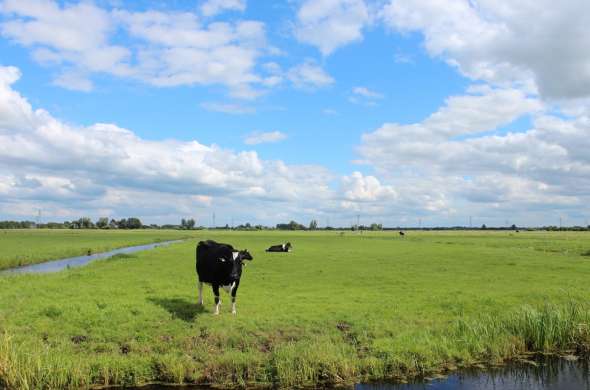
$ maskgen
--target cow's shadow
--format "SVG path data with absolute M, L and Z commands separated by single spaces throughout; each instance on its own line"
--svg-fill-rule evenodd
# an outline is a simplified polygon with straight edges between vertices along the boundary
M 165 309 L 175 317 L 187 322 L 192 322 L 201 314 L 205 312 L 204 307 L 198 304 L 182 298 L 159 298 L 151 297 L 147 299 L 152 303 L 153 303 Z

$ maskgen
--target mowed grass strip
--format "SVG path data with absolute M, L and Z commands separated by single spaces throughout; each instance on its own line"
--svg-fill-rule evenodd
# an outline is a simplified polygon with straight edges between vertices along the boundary
M 118 385 L 139 385 L 152 382 L 181 383 L 208 383 L 221 386 L 276 385 L 284 387 L 353 383 L 357 381 L 401 378 L 447 370 L 481 361 L 498 362 L 527 351 L 588 350 L 588 309 L 590 262 L 583 253 L 590 237 L 584 233 L 511 233 L 507 232 L 409 233 L 404 239 L 392 233 L 339 234 L 335 232 L 198 232 L 194 239 L 167 247 L 115 258 L 55 274 L 0 277 L 0 387 L 31 388 L 55 388 Z M 196 242 L 207 237 L 251 251 L 255 259 L 245 268 L 238 295 L 237 316 L 230 315 L 229 297 L 222 292 L 222 315 L 212 316 L 213 296 L 208 287 L 205 291 L 205 308 L 198 307 L 194 258 Z M 292 253 L 264 253 L 266 246 L 288 240 L 295 246 Z
M 0 270 L 58 259 L 83 255 L 90 253 L 99 253 L 123 247 L 138 245 L 184 238 L 191 236 L 191 232 L 172 230 L 82 230 L 17 229 L 0 230 Z

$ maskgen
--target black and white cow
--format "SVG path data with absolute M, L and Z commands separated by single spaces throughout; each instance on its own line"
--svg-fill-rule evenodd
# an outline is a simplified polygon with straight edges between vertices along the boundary
M 243 260 L 253 260 L 253 258 L 247 250 L 237 250 L 228 244 L 218 243 L 211 240 L 199 242 L 196 249 L 196 269 L 198 277 L 199 304 L 203 306 L 203 297 L 202 293 L 203 283 L 211 284 L 215 298 L 215 314 L 219 314 L 219 310 L 221 302 L 219 295 L 219 286 L 223 287 L 232 296 L 232 313 L 236 315 L 236 296 L 240 281 L 242 270 Z
M 399 235 L 403 237 L 404 235 L 405 237 L 405 233 L 403 231 L 399 231 Z
M 290 252 L 292 248 L 292 246 L 290 242 L 285 243 L 287 244 L 282 244 L 270 246 L 267 250 L 266 248 L 266 252 Z

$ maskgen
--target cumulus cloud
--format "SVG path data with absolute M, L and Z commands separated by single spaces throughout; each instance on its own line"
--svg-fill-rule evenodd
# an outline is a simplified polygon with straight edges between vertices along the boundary
M 259 205 L 266 203 L 288 203 L 290 208 L 301 208 L 315 200 L 328 199 L 334 196 L 328 184 L 334 175 L 322 167 L 287 165 L 280 161 L 263 160 L 253 151 L 233 151 L 213 145 L 208 146 L 195 141 L 179 141 L 173 140 L 153 141 L 143 139 L 130 130 L 111 124 L 97 124 L 78 127 L 61 122 L 43 109 L 34 110 L 28 101 L 11 87 L 21 73 L 14 67 L 0 67 L 0 179 L 0 209 L 9 214 L 12 205 L 17 203 L 30 213 L 34 204 L 59 213 L 68 208 L 79 213 L 98 213 L 102 210 L 110 210 L 114 213 L 128 215 L 129 210 L 146 213 L 141 215 L 166 214 L 183 215 L 184 211 L 202 209 L 208 205 L 233 204 L 239 211 L 238 202 L 244 202 Z M 275 133 L 263 137 L 277 138 Z
M 496 215 L 518 215 L 522 218 L 533 211 L 566 210 L 586 210 L 590 194 L 590 160 L 583 151 L 589 147 L 590 121 L 587 116 L 566 120 L 545 113 L 540 102 L 515 89 L 496 89 L 488 87 L 470 87 L 468 95 L 450 97 L 444 106 L 421 122 L 407 125 L 389 123 L 363 136 L 359 152 L 364 162 L 374 167 L 385 180 L 403 187 L 397 191 L 404 194 L 411 185 L 421 191 L 441 194 L 449 211 L 461 208 L 466 212 L 479 212 L 493 209 Z M 498 129 L 529 113 L 534 113 L 532 128 L 517 132 L 497 132 Z
M 254 132 L 247 135 L 244 139 L 244 143 L 248 145 L 255 145 L 265 143 L 275 143 L 283 140 L 287 138 L 287 135 L 279 131 L 273 131 L 271 132 Z
M 485 0 L 476 2 L 467 0 L 391 0 L 383 9 L 381 14 L 384 22 L 394 30 L 404 32 L 415 31 L 423 33 L 426 49 L 432 56 L 441 56 L 468 77 L 504 86 L 517 84 L 531 91 L 538 91 L 545 98 L 574 98 L 590 96 L 590 55 L 585 45 L 590 39 L 590 31 L 587 27 L 587 21 L 590 17 L 590 7 L 585 1 L 571 0 L 556 2 L 549 0 L 536 1 Z
M 295 31 L 295 36 L 300 41 L 317 47 L 323 55 L 328 56 L 337 49 L 345 45 L 362 39 L 362 30 L 369 22 L 369 12 L 364 0 L 306 0 L 298 10 Z
M 4 17 L 0 30 L 3 36 L 21 45 L 31 48 L 34 59 L 44 65 L 58 67 L 67 71 L 55 80 L 55 84 L 72 89 L 87 91 L 93 87 L 88 76 L 100 73 L 131 79 L 162 87 L 185 85 L 209 85 L 218 84 L 226 86 L 233 97 L 249 99 L 262 95 L 265 89 L 277 85 L 278 79 L 256 72 L 259 59 L 268 53 L 265 26 L 262 22 L 246 20 L 231 22 L 203 22 L 197 14 L 189 12 L 155 11 L 132 12 L 123 10 L 108 11 L 90 3 L 69 4 L 61 5 L 51 0 L 4 0 L 0 12 Z M 202 5 L 203 11 L 211 15 L 224 9 L 241 9 L 245 1 L 208 1 Z M 127 46 L 113 44 L 117 33 L 130 38 Z
M 393 200 L 395 200 L 398 196 L 395 190 L 392 186 L 382 185 L 378 179 L 374 176 L 365 176 L 359 172 L 354 172 L 349 176 L 345 176 L 342 178 L 344 194 L 345 199 L 349 200 L 360 201 Z

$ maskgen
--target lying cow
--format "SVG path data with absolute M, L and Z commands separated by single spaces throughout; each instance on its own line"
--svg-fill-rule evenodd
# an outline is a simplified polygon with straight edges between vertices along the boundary
M 196 249 L 196 269 L 198 277 L 199 304 L 203 306 L 203 297 L 202 293 L 203 283 L 211 284 L 215 298 L 215 314 L 219 314 L 219 310 L 221 302 L 219 295 L 219 286 L 223 287 L 232 296 L 232 313 L 236 315 L 236 296 L 240 281 L 242 270 L 243 260 L 253 260 L 253 258 L 247 250 L 235 250 L 231 245 L 219 243 L 211 240 L 199 242 Z
M 405 233 L 403 231 L 399 231 L 399 235 L 403 237 L 404 235 L 405 237 Z
M 270 246 L 267 250 L 266 248 L 266 252 L 290 252 L 292 248 L 292 246 L 290 242 L 285 243 L 287 244 L 282 244 Z

